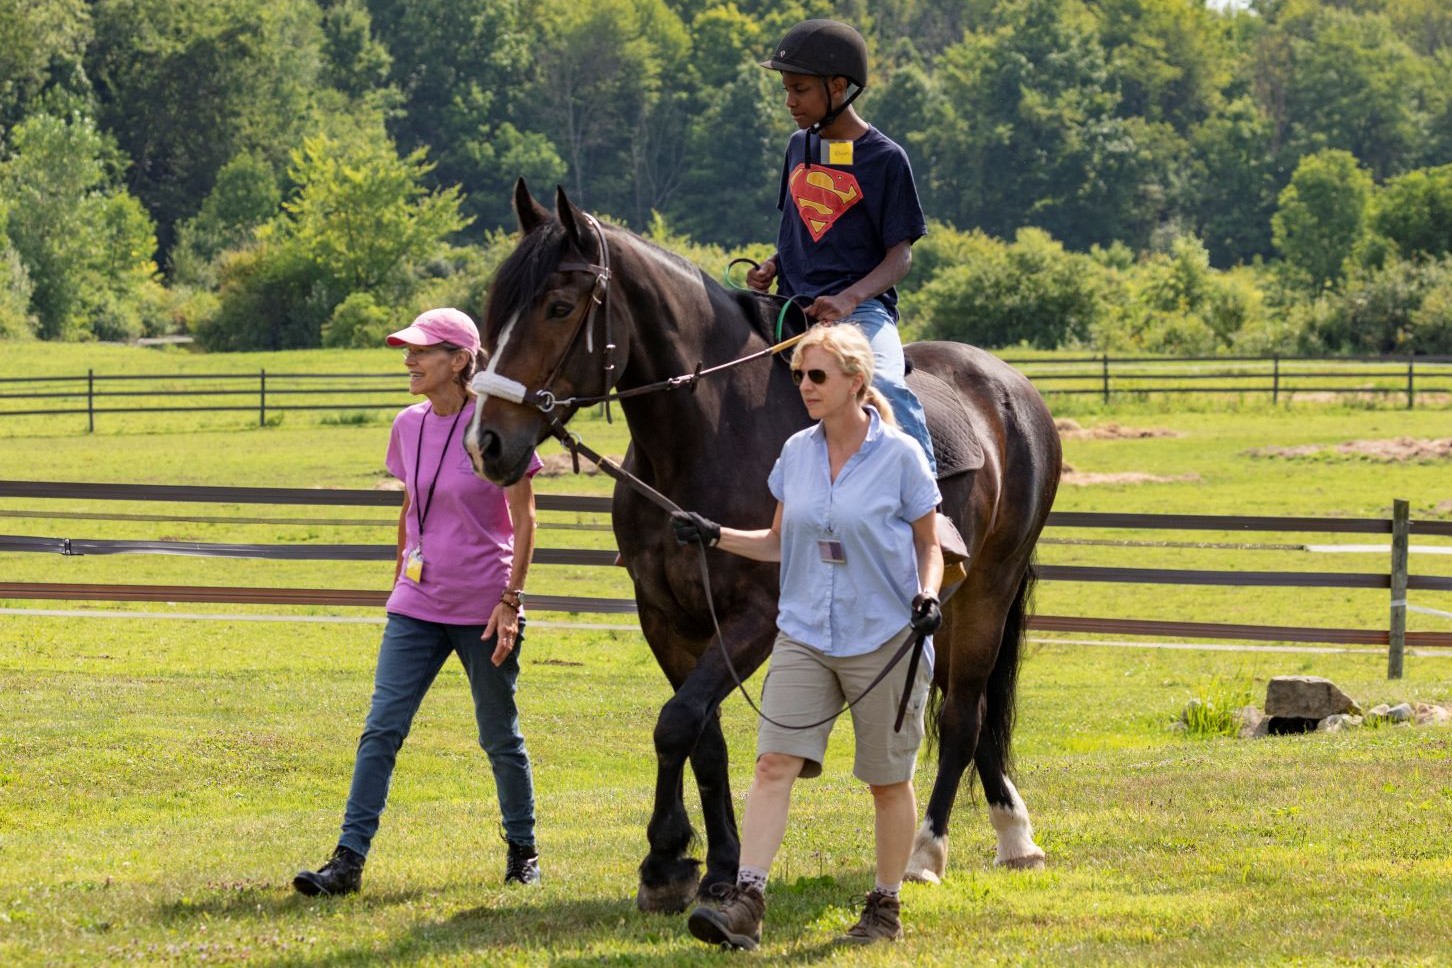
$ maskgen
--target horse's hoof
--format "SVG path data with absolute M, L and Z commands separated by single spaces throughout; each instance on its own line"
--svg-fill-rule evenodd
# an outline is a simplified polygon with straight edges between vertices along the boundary
M 948 835 L 938 836 L 933 834 L 929 823 L 925 821 L 916 833 L 905 876 L 906 880 L 918 883 L 937 884 L 941 883 L 946 871 L 948 848 Z
M 637 908 L 644 913 L 675 914 L 684 913 L 697 897 L 698 879 L 695 868 L 691 865 L 689 878 L 679 878 L 655 885 L 639 884 L 635 900 Z
M 1040 853 L 1005 859 L 997 861 L 997 866 L 1012 870 L 1042 870 L 1045 866 L 1045 854 L 1040 851 Z

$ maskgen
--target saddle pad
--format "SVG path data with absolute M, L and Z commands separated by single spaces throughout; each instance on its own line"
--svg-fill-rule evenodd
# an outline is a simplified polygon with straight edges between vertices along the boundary
M 906 382 L 922 404 L 925 411 L 938 467 L 938 479 L 942 479 L 981 468 L 985 461 L 982 447 L 974 431 L 967 411 L 956 389 L 939 377 L 916 366 L 907 373 Z

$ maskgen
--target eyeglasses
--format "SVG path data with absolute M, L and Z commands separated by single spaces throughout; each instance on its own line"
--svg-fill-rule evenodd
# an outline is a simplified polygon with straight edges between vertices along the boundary
M 828 374 L 825 370 L 816 368 L 807 370 L 797 369 L 791 369 L 791 377 L 794 384 L 800 386 L 805 378 L 809 379 L 814 384 L 819 386 L 825 383 L 828 378 Z

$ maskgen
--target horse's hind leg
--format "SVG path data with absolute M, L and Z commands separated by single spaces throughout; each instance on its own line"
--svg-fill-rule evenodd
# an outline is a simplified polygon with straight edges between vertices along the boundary
M 1044 866 L 1045 852 L 1034 842 L 1032 827 L 1027 809 L 1015 786 L 1008 777 L 996 736 L 984 729 L 975 754 L 975 761 L 988 805 L 990 821 L 997 835 L 996 865 L 1018 869 L 1038 869 Z
M 946 871 L 949 821 L 963 775 L 970 761 L 977 766 L 998 838 L 997 864 L 1007 867 L 1041 867 L 1045 853 L 1032 841 L 1032 829 L 1024 803 L 1006 774 L 1013 726 L 1018 664 L 1025 626 L 1025 606 L 1032 583 L 1031 571 L 1022 577 L 1011 597 L 1007 592 L 968 594 L 965 588 L 950 603 L 951 614 L 945 624 L 951 638 L 940 649 L 940 661 L 948 662 L 947 686 L 939 721 L 939 768 L 922 828 L 918 831 L 908 869 L 909 879 L 931 882 L 940 881 Z

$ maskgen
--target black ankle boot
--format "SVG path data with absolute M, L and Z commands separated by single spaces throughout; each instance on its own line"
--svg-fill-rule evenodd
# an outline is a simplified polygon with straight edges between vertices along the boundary
M 504 884 L 516 883 L 526 885 L 536 885 L 542 880 L 538 859 L 538 853 L 535 847 L 508 842 L 506 871 Z
M 308 896 L 326 895 L 330 896 L 355 893 L 360 890 L 365 857 L 346 847 L 339 845 L 328 861 L 316 871 L 302 871 L 293 878 L 293 886 L 299 892 Z

